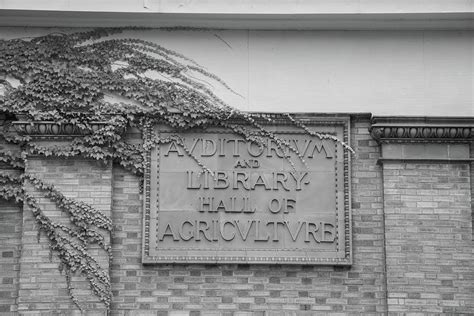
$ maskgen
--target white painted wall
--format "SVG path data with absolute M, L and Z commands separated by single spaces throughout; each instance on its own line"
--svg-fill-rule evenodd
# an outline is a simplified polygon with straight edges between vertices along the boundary
M 137 37 L 157 42 L 166 47 L 180 52 L 192 58 L 225 80 L 240 96 L 230 94 L 217 87 L 217 91 L 232 105 L 241 109 L 251 111 L 334 112 L 370 112 L 375 115 L 474 116 L 473 53 L 474 31 L 272 31 L 247 31 L 243 30 L 225 31 L 212 30 L 202 31 L 176 31 L 148 30 L 144 31 L 128 31 L 123 37 Z M 6 28 L 0 28 L 0 38 L 23 37 L 51 32 L 57 29 Z

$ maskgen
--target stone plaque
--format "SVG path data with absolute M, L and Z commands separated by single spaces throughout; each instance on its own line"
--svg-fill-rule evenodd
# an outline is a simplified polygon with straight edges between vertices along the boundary
M 309 135 L 302 129 L 276 116 L 271 123 L 260 123 L 298 150 L 304 161 L 290 150 L 282 151 L 273 140 L 266 140 L 266 146 L 259 146 L 227 130 L 221 129 L 192 130 L 184 133 L 158 126 L 149 131 L 147 137 L 176 139 L 160 145 L 149 151 L 147 156 L 145 177 L 143 263 L 266 263 L 344 265 L 351 264 L 351 240 L 350 193 L 350 152 L 336 141 Z M 345 118 L 317 118 L 304 116 L 298 118 L 312 131 L 337 137 L 345 143 L 349 143 L 349 120 Z

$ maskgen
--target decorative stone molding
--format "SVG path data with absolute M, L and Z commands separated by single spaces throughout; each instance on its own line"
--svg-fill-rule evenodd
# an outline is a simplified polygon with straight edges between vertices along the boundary
M 377 163 L 408 162 L 419 162 L 442 163 L 450 162 L 467 163 L 473 161 L 470 154 L 470 144 L 473 140 L 474 118 L 434 118 L 402 117 L 375 117 L 369 130 L 372 136 L 381 145 L 381 155 Z
M 430 118 L 396 117 L 373 117 L 370 132 L 373 138 L 380 143 L 432 143 L 440 142 L 444 143 L 463 142 L 463 143 L 472 141 L 474 122 L 474 118 Z
M 23 121 L 17 121 L 12 123 L 15 129 L 18 134 L 38 138 L 70 137 L 77 136 L 82 136 L 90 134 L 90 130 L 82 129 L 79 127 L 70 123 L 62 124 L 50 121 L 37 121 L 33 122 Z M 93 122 L 90 124 L 92 131 L 97 130 L 106 125 L 106 122 Z

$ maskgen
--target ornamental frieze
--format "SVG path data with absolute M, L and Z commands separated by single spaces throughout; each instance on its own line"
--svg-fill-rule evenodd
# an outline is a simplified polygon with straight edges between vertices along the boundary
M 468 119 L 456 118 L 429 118 L 398 117 L 377 117 L 372 120 L 370 131 L 373 138 L 380 143 L 415 142 L 469 142 L 473 134 L 472 130 L 473 128 L 472 123 Z
M 16 121 L 12 123 L 16 132 L 20 135 L 26 135 L 34 137 L 43 137 L 48 138 L 58 136 L 80 136 L 89 134 L 107 125 L 107 123 L 103 122 L 90 122 L 90 129 L 81 128 L 75 124 L 69 123 L 58 123 L 50 121 Z

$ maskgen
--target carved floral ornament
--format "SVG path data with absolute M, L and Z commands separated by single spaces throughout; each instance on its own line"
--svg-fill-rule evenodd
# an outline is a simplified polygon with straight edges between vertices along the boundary
M 369 130 L 373 138 L 380 143 L 395 143 L 418 142 L 467 142 L 472 141 L 473 130 L 474 124 L 474 120 L 467 118 L 439 118 L 435 119 L 402 117 L 393 118 L 385 117 L 376 117 L 372 119 L 372 124 Z

